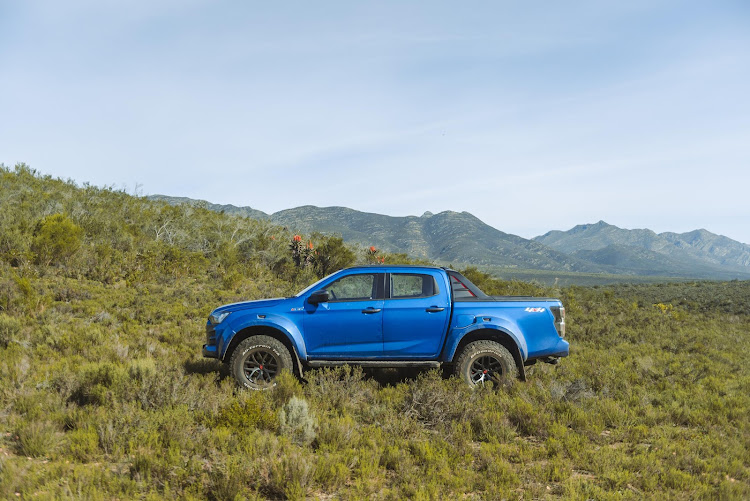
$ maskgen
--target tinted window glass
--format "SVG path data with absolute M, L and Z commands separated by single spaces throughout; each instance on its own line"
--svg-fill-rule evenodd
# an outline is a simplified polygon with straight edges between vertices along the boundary
M 427 297 L 435 295 L 439 293 L 439 289 L 435 280 L 431 275 L 419 274 L 391 274 L 391 298 L 406 298 Z
M 338 280 L 329 285 L 326 289 L 331 296 L 331 300 L 359 300 L 372 299 L 376 298 L 376 274 L 357 274 L 355 275 L 349 275 Z

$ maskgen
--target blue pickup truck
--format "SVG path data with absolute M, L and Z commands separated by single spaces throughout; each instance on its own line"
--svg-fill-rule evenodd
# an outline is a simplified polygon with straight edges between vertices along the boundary
M 472 386 L 506 378 L 526 379 L 524 367 L 539 361 L 555 363 L 570 352 L 565 339 L 565 310 L 559 299 L 512 296 L 488 296 L 457 271 L 438 267 L 377 265 L 347 268 L 331 274 L 291 297 L 237 303 L 219 307 L 210 314 L 206 327 L 207 342 L 203 348 L 203 356 L 227 362 L 240 385 L 252 389 L 263 389 L 274 385 L 276 376 L 284 369 L 302 375 L 304 368 L 349 364 L 380 367 L 438 367 L 445 365 Z

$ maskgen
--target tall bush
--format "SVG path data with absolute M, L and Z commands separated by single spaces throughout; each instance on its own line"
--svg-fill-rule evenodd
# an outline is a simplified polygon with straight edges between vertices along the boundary
M 65 215 L 60 213 L 42 218 L 35 227 L 32 245 L 32 249 L 35 254 L 37 264 L 56 264 L 65 261 L 79 249 L 82 241 L 83 232 L 82 228 L 78 226 Z
M 314 264 L 317 275 L 321 278 L 333 272 L 353 265 L 356 258 L 355 254 L 350 248 L 345 245 L 342 237 L 325 237 L 322 243 L 318 245 L 317 254 Z

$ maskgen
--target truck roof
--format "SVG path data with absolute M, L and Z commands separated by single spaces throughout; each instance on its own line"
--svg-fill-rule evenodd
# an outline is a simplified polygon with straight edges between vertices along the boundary
M 393 268 L 416 269 L 429 269 L 449 271 L 455 271 L 448 268 L 432 265 L 401 264 L 389 264 L 382 263 L 378 264 L 371 264 L 352 266 L 344 269 L 351 269 L 384 268 Z

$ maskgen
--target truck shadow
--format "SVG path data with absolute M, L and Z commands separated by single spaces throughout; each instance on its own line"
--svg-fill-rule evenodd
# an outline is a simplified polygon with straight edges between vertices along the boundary
M 399 383 L 413 381 L 420 375 L 434 369 L 424 368 L 365 368 L 362 369 L 366 380 L 374 380 L 382 387 L 390 387 L 398 385 Z
M 418 378 L 420 374 L 427 372 L 432 369 L 426 368 L 373 368 L 363 367 L 362 372 L 365 380 L 374 380 L 382 387 L 390 387 L 398 385 L 399 383 L 412 381 Z M 186 360 L 183 365 L 186 374 L 193 375 L 200 375 L 215 374 L 218 378 L 218 382 L 223 380 L 231 375 L 228 365 L 212 359 Z M 305 382 L 305 375 L 322 369 L 309 369 L 304 371 L 302 379 Z
M 200 359 L 196 360 L 188 360 L 183 363 L 183 368 L 186 374 L 195 375 L 205 375 L 214 373 L 218 375 L 220 380 L 230 376 L 230 372 L 227 365 L 220 362 L 220 361 L 212 359 Z

